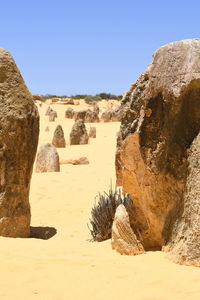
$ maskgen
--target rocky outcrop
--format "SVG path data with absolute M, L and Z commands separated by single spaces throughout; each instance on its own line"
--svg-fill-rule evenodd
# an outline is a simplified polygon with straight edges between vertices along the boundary
M 36 166 L 35 171 L 39 173 L 48 172 L 60 172 L 59 157 L 59 156 L 55 147 L 52 145 L 48 143 L 40 146 L 37 156 L 36 161 Z
M 197 148 L 198 142 L 198 135 L 200 127 L 200 39 L 195 39 L 171 43 L 158 49 L 153 56 L 153 61 L 146 71 L 123 97 L 121 109 L 123 113 L 120 133 L 117 144 L 116 167 L 117 181 L 121 183 L 125 193 L 130 193 L 134 200 L 134 216 L 130 221 L 135 234 L 146 250 L 161 249 L 163 246 L 165 250 L 170 252 L 170 258 L 179 263 L 187 264 L 200 265 L 199 258 L 200 241 L 197 237 L 199 230 L 198 212 L 200 208 L 200 204 L 197 200 L 198 196 L 198 190 L 196 181 L 198 177 L 198 152 Z
M 88 139 L 89 139 L 88 135 L 84 122 L 81 120 L 77 120 L 73 126 L 70 135 L 70 145 L 71 145 L 87 144 L 88 143 Z
M 140 254 L 145 252 L 143 247 L 141 243 L 137 238 L 132 229 L 130 225 L 129 218 L 128 214 L 124 205 L 120 204 L 117 208 L 116 210 L 114 219 L 112 227 L 112 236 L 111 241 L 112 249 L 114 249 L 121 254 L 131 255 L 135 255 Z
M 64 148 L 66 145 L 64 134 L 64 132 L 61 125 L 58 125 L 55 130 L 54 133 L 53 139 L 52 141 L 52 145 L 53 145 L 57 148 Z
M 0 236 L 17 237 L 29 237 L 30 233 L 30 211 L 29 196 L 30 182 L 32 173 L 32 169 L 37 147 L 39 130 L 39 115 L 32 96 L 28 90 L 18 69 L 11 55 L 3 49 L 0 49 L 0 200 Z
M 90 127 L 89 132 L 89 138 L 96 138 L 96 127 L 92 127 L 94 126 Z
M 73 119 L 75 113 L 73 109 L 70 107 L 65 111 L 65 118 Z

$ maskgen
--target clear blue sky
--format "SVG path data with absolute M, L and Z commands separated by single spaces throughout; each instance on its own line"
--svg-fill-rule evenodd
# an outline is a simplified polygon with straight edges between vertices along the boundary
M 174 41 L 189 38 L 200 38 L 200 1 L 170 0 L 166 1 L 158 0 L 46 0 L 0 0 L 0 47 L 7 49 L 12 53 L 29 89 L 32 93 L 47 94 L 69 95 L 81 93 L 94 94 L 102 92 L 108 92 L 120 94 L 129 89 L 130 86 L 145 69 L 151 61 L 151 55 L 156 49 L 165 44 Z

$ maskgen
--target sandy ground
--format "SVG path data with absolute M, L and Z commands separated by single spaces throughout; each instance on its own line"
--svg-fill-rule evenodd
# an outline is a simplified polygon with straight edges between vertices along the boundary
M 57 230 L 57 234 L 47 240 L 33 238 L 25 239 L 0 238 L 0 247 L 1 251 L 0 260 L 1 271 L 0 288 L 0 299 L 39 300 L 61 300 L 66 299 L 71 300 L 106 300 L 110 299 L 143 300 L 190 300 L 200 299 L 200 268 L 177 265 L 167 260 L 164 253 L 158 252 L 151 252 L 134 257 L 122 256 L 111 249 L 110 242 L 94 243 L 89 242 L 90 236 L 87 226 L 95 195 L 100 191 L 108 190 L 110 181 L 115 182 L 114 158 L 116 139 L 116 133 L 119 128 L 119 123 L 98 123 L 97 128 L 97 138 L 90 141 L 90 145 L 68 146 L 64 149 L 58 149 L 61 160 L 81 156 L 87 156 L 90 161 L 89 165 L 76 166 L 70 165 L 61 165 L 61 173 L 33 173 L 30 197 L 32 212 L 32 227 L 40 227 L 39 234 L 47 235 Z M 47 106 L 40 107 L 41 120 L 40 143 L 51 142 L 54 130 L 57 124 L 62 124 L 67 141 L 73 121 L 64 118 L 65 105 L 52 105 L 58 113 L 58 121 L 49 123 L 48 118 L 44 116 Z M 44 129 L 48 124 L 50 131 L 45 133 Z

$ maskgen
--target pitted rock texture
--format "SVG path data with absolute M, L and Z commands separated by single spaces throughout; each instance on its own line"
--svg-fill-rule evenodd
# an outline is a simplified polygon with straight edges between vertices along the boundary
M 88 144 L 88 140 L 89 138 L 84 122 L 81 120 L 77 120 L 74 124 L 71 131 L 70 136 L 70 145 Z
M 141 243 L 137 238 L 132 229 L 130 225 L 129 218 L 128 214 L 124 205 L 120 204 L 117 208 L 116 210 L 114 219 L 112 227 L 112 236 L 111 241 L 112 249 L 114 249 L 121 254 L 131 255 L 135 255 L 140 254 L 145 252 L 143 247 Z
M 58 125 L 55 130 L 54 133 L 53 139 L 52 141 L 52 145 L 53 145 L 57 148 L 64 148 L 66 145 L 64 134 L 64 132 L 61 125 Z
M 85 116 L 84 121 L 84 122 L 89 123 L 95 123 L 99 122 L 99 117 L 97 111 L 95 111 L 88 109 Z
M 0 200 L 0 236 L 17 237 L 29 237 L 30 233 L 30 218 L 29 191 L 33 165 L 37 148 L 39 131 L 39 115 L 32 96 L 28 90 L 18 69 L 11 55 L 3 49 L 0 49 Z
M 46 144 L 41 145 L 38 151 L 36 161 L 36 166 L 35 171 L 39 173 L 48 172 L 60 172 L 59 157 L 58 153 L 55 147 L 52 145 L 48 143 Z
M 193 141 L 200 131 L 200 39 L 191 39 L 169 44 L 158 49 L 153 56 L 153 62 L 132 86 L 130 90 L 124 95 L 121 108 L 122 114 L 122 121 L 121 128 L 117 143 L 116 166 L 117 182 L 123 186 L 124 192 L 132 195 L 134 202 L 134 213 L 135 217 L 130 220 L 132 228 L 146 250 L 160 249 L 164 246 L 168 251 L 172 251 L 176 261 L 187 264 L 188 259 L 184 254 L 183 243 L 175 247 L 181 236 L 187 240 L 187 236 L 193 232 L 195 237 L 194 227 L 191 222 L 187 222 L 184 216 L 189 214 L 190 207 L 188 203 L 192 203 L 192 195 L 188 196 L 188 184 L 191 189 L 196 189 L 194 180 L 190 180 L 196 172 L 191 171 L 190 162 L 190 156 L 193 150 L 189 150 Z M 195 263 L 199 258 L 200 240 L 196 239 L 194 244 L 187 243 L 187 254 L 191 249 L 190 264 Z M 196 210 L 199 209 L 200 201 L 195 200 Z M 184 226 L 184 236 L 180 233 Z
M 82 109 L 84 110 L 76 111 L 74 114 L 74 119 L 75 121 L 80 120 L 82 120 L 84 123 L 87 111 L 87 109 Z

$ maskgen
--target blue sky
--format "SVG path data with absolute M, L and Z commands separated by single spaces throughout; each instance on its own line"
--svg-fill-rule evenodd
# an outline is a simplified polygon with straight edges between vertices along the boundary
M 0 47 L 9 50 L 14 57 L 27 85 L 32 93 L 47 94 L 69 95 L 82 93 L 87 94 L 94 94 L 102 92 L 110 92 L 116 94 L 120 94 L 129 89 L 130 86 L 145 69 L 151 61 L 151 55 L 156 49 L 165 44 L 173 41 L 190 38 L 199 38 L 200 24 L 200 2 L 196 0 L 186 1 L 132 0 L 64 0 L 0 0 L 1 13 L 0 20 Z

